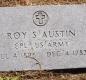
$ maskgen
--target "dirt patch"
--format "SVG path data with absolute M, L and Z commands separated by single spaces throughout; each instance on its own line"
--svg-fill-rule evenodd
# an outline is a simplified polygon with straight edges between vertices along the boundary
M 0 6 L 3 7 L 10 6 L 8 7 L 13 6 L 21 6 L 19 5 L 23 6 L 28 5 L 26 6 L 31 5 L 46 5 L 55 4 L 53 5 L 62 4 L 79 4 L 86 3 L 86 0 L 0 0 Z

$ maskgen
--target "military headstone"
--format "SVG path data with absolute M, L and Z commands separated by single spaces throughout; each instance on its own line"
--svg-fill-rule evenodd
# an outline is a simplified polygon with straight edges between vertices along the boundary
M 0 9 L 0 71 L 11 71 L 30 70 L 43 70 L 60 69 L 75 68 L 79 68 L 86 67 L 86 5 L 51 5 L 47 6 L 39 6 L 19 7 L 13 7 L 7 8 L 9 7 L 4 8 L 2 6 Z

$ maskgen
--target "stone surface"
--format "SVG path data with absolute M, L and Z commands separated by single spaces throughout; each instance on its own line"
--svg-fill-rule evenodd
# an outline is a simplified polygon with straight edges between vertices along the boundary
M 40 6 L 21 7 L 15 8 L 1 8 L 0 11 L 0 54 L 0 71 L 11 71 L 30 70 L 43 70 L 60 69 L 73 68 L 77 68 L 86 67 L 85 60 L 86 62 L 86 44 L 85 46 L 86 41 L 84 40 L 86 40 L 85 36 L 86 32 L 85 28 L 86 24 L 85 25 L 86 21 L 85 19 L 86 17 L 85 12 L 86 14 L 86 6 L 84 5 L 65 5 L 57 6 L 59 5 L 54 6 L 50 5 L 52 6 Z

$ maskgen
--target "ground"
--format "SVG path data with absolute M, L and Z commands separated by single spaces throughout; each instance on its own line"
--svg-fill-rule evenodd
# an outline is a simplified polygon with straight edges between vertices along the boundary
M 28 5 L 44 5 L 49 4 L 47 5 L 51 4 L 55 4 L 53 5 L 60 4 L 77 4 L 78 2 L 78 4 L 82 3 L 86 3 L 86 0 L 0 0 L 0 6 L 5 6 L 3 7 L 10 6 L 18 6 L 23 5 L 21 6 Z

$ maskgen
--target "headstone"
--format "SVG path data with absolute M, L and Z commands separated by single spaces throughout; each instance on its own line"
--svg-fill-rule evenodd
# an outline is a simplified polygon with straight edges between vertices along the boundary
M 39 6 L 19 7 L 7 7 L 5 8 L 1 7 L 0 10 L 0 71 L 12 71 L 31 70 L 43 70 L 62 69 L 77 68 L 81 68 L 86 67 L 86 5 L 51 5 L 47 6 Z

